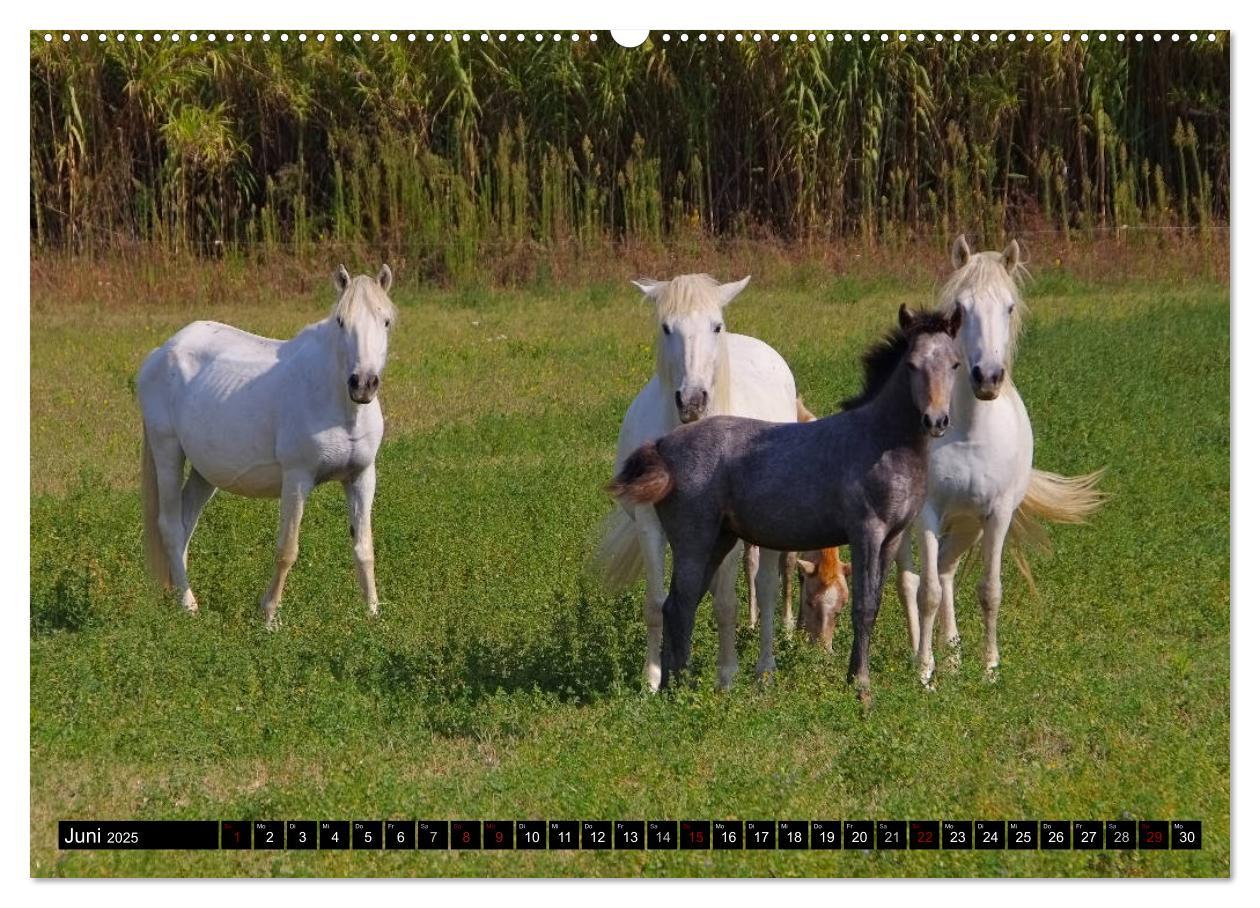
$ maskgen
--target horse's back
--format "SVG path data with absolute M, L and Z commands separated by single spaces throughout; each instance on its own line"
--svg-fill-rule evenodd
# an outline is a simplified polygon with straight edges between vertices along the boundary
M 731 415 L 777 422 L 795 422 L 797 417 L 796 406 L 796 386 L 792 371 L 781 355 L 771 346 L 758 338 L 739 334 L 730 334 L 727 339 L 731 382 Z
M 168 436 L 178 440 L 179 446 L 198 471 L 214 485 L 245 494 L 273 495 L 279 474 L 276 462 L 276 406 L 285 396 L 279 392 L 282 377 L 276 373 L 281 343 L 216 322 L 198 321 L 184 327 L 148 356 L 139 373 L 137 390 L 148 431 L 155 437 Z

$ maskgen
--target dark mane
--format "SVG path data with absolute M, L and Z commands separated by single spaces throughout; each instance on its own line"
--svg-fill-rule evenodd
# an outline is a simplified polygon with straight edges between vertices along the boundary
M 949 329 L 949 314 L 933 311 L 926 311 L 913 314 L 910 326 L 904 330 L 899 326 L 888 333 L 885 337 L 871 345 L 862 356 L 864 375 L 863 389 L 857 394 L 840 403 L 840 410 L 852 410 L 864 405 L 872 400 L 879 392 L 897 367 L 915 336 L 927 333 L 947 333 Z

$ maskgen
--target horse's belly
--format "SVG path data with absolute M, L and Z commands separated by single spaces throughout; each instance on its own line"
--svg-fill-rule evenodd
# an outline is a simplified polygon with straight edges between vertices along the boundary
M 283 475 L 280 465 L 272 463 L 249 467 L 243 472 L 232 474 L 219 472 L 209 475 L 199 469 L 208 481 L 216 487 L 242 496 L 260 498 L 277 498 L 281 496 Z

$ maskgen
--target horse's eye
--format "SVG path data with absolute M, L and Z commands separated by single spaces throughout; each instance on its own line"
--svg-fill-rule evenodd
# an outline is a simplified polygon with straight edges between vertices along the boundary
M 670 335 L 671 331 L 668 325 L 662 323 L 662 330 L 665 335 Z
M 719 322 L 719 324 L 714 325 L 713 330 L 714 333 L 720 333 L 722 330 L 722 326 Z
M 338 315 L 337 319 L 337 323 L 340 327 L 344 327 L 344 322 L 342 317 Z
M 386 319 L 384 323 L 384 324 L 387 329 L 391 327 L 392 323 L 392 320 L 388 319 Z
M 952 366 L 952 370 L 956 370 L 960 367 L 960 362 L 956 361 L 955 361 Z
M 1013 314 L 1015 308 L 1015 304 L 1011 304 L 1008 309 L 1008 315 Z

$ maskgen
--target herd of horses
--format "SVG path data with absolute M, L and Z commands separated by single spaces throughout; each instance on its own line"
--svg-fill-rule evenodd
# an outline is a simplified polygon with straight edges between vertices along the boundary
M 961 235 L 950 250 L 954 270 L 931 311 L 899 310 L 896 325 L 863 354 L 864 386 L 833 414 L 818 419 L 803 406 L 789 365 L 772 347 L 755 338 L 727 331 L 723 311 L 750 280 L 722 284 L 704 274 L 633 282 L 652 306 L 656 372 L 632 402 L 622 422 L 610 491 L 617 503 L 606 520 L 596 561 L 610 590 L 644 579 L 645 683 L 655 691 L 688 668 L 695 616 L 704 592 L 712 591 L 718 634 L 717 686 L 730 687 L 738 670 L 736 577 L 741 546 L 749 576 L 750 617 L 760 622 L 759 676 L 774 672 L 775 601 L 782 589 L 786 621 L 791 625 L 790 576 L 801 574 L 801 623 L 829 651 L 837 615 L 849 599 L 853 633 L 848 675 L 863 702 L 870 701 L 869 646 L 886 577 L 895 562 L 910 644 L 923 685 L 934 685 L 937 624 L 952 667 L 962 658 L 954 608 L 954 579 L 963 556 L 979 544 L 982 566 L 977 592 L 984 620 L 984 667 L 991 679 L 998 668 L 997 628 L 1003 551 L 1008 539 L 1020 570 L 1032 581 L 1021 547 L 1045 540 L 1039 521 L 1081 523 L 1102 504 L 1098 471 L 1073 478 L 1033 468 L 1032 424 L 1010 375 L 1026 307 L 1019 289 L 1027 273 L 1015 240 L 1000 252 L 972 252 Z M 314 486 L 334 479 L 343 483 L 360 586 L 370 613 L 378 611 L 371 526 L 376 456 L 384 429 L 378 393 L 396 310 L 388 296 L 393 276 L 385 265 L 375 277 L 336 271 L 337 301 L 330 315 L 285 341 L 259 337 L 221 323 L 195 321 L 148 355 L 136 381 L 144 422 L 142 474 L 146 560 L 153 575 L 193 613 L 198 607 L 187 573 L 188 546 L 200 514 L 217 489 L 281 501 L 274 575 L 260 602 L 264 619 L 274 629 L 287 574 L 296 560 L 303 505 Z M 665 586 L 667 549 L 673 554 L 669 590 Z M 850 563 L 841 560 L 839 546 L 849 546 Z M 912 562 L 917 538 L 920 570 Z

